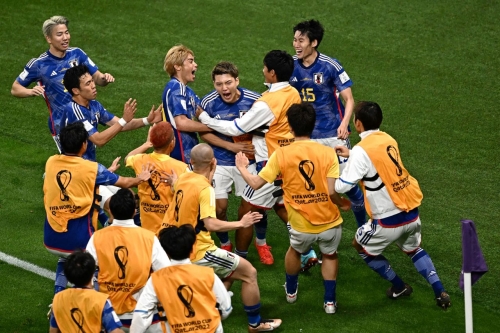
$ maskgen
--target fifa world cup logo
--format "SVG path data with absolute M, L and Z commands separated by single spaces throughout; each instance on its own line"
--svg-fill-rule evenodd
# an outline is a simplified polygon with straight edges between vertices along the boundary
M 72 177 L 72 175 L 70 171 L 66 170 L 62 170 L 57 173 L 56 177 L 56 181 L 58 186 L 60 190 L 60 197 L 61 201 L 69 201 L 69 197 L 66 191 L 66 189 L 69 185 L 71 181 Z
M 388 146 L 387 147 L 387 153 L 389 157 L 395 165 L 396 167 L 396 172 L 397 176 L 401 176 L 403 172 L 403 170 L 400 164 L 399 163 L 399 155 L 398 151 L 394 146 L 390 145 Z
M 314 173 L 314 165 L 312 161 L 308 160 L 304 160 L 299 163 L 299 171 L 305 181 L 305 188 L 307 191 L 311 191 L 315 190 L 315 185 L 312 180 L 312 177 Z
M 150 195 L 151 199 L 155 201 L 159 201 L 160 200 L 160 196 L 157 190 L 158 187 L 161 181 L 159 172 L 155 170 L 151 173 L 151 177 L 148 181 L 148 183 L 151 189 Z
M 71 318 L 75 324 L 78 328 L 78 332 L 81 333 L 85 333 L 84 326 L 84 317 L 82 311 L 78 308 L 72 308 L 70 311 Z
M 176 193 L 175 198 L 175 205 L 174 214 L 174 218 L 176 221 L 177 223 L 179 220 L 179 212 L 180 208 L 183 198 L 183 192 L 182 190 L 178 190 Z
M 123 246 L 119 246 L 115 248 L 114 253 L 114 257 L 119 267 L 118 276 L 119 279 L 125 279 L 126 273 L 126 266 L 128 262 L 128 251 L 127 247 Z
M 195 315 L 195 311 L 193 307 L 191 305 L 193 298 L 193 291 L 190 286 L 184 285 L 180 285 L 177 290 L 177 294 L 180 300 L 183 304 L 185 306 L 184 313 L 185 317 L 190 318 L 194 317 Z

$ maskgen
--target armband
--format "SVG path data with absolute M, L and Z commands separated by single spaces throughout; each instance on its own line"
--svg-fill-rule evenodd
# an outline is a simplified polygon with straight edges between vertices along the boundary
M 127 121 L 122 118 L 120 118 L 118 122 L 123 128 L 127 123 Z
M 152 125 L 148 122 L 147 117 L 143 117 L 142 120 L 144 124 L 144 126 L 147 126 Z

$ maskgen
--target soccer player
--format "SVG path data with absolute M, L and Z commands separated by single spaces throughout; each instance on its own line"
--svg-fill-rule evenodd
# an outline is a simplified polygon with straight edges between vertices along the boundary
M 143 333 L 151 321 L 154 307 L 160 302 L 164 307 L 168 324 L 167 332 L 177 332 L 179 328 L 188 329 L 196 322 L 197 332 L 212 332 L 219 333 L 223 332 L 221 320 L 226 319 L 232 311 L 231 298 L 219 277 L 209 268 L 191 264 L 189 257 L 194 248 L 196 240 L 196 234 L 194 228 L 189 224 L 185 224 L 178 227 L 172 225 L 160 231 L 160 242 L 170 259 L 172 265 L 153 273 L 143 290 L 135 308 L 131 329 L 131 333 Z
M 156 271 L 170 265 L 170 261 L 157 238 L 153 232 L 135 225 L 133 219 L 136 210 L 134 193 L 128 189 L 121 189 L 112 196 L 109 203 L 111 212 L 114 217 L 113 224 L 106 228 L 101 229 L 95 232 L 90 239 L 86 249 L 95 259 L 98 270 L 98 286 L 100 292 L 108 294 L 125 329 L 130 327 L 135 306 L 142 290 L 148 280 L 151 271 Z M 152 323 L 147 332 L 162 332 L 159 317 L 156 310 Z
M 203 143 L 194 147 L 191 152 L 191 162 L 194 172 L 184 173 L 177 178 L 174 172 L 171 176 L 166 175 L 165 181 L 174 188 L 175 205 L 170 205 L 163 221 L 163 226 L 189 224 L 195 228 L 197 234 L 196 247 L 190 258 L 194 264 L 213 268 L 214 272 L 223 280 L 226 288 L 230 287 L 233 281 L 238 280 L 242 281 L 241 290 L 241 297 L 248 320 L 248 332 L 270 331 L 280 326 L 281 319 L 262 319 L 260 315 L 260 293 L 257 281 L 257 271 L 247 260 L 227 251 L 217 247 L 211 237 L 210 232 L 228 231 L 251 226 L 261 219 L 262 215 L 255 212 L 250 212 L 244 215 L 240 221 L 232 222 L 222 221 L 216 218 L 214 189 L 211 185 L 217 162 L 209 145 Z
M 123 188 L 133 187 L 150 179 L 152 169 L 149 165 L 145 166 L 142 172 L 134 178 L 119 176 L 109 171 L 102 165 L 96 162 L 86 160 L 81 157 L 87 149 L 87 142 L 88 134 L 81 122 L 68 125 L 60 131 L 60 142 L 64 153 L 51 156 L 47 161 L 45 168 L 46 173 L 43 187 L 46 216 L 44 226 L 44 244 L 48 251 L 60 258 L 57 267 L 54 294 L 66 288 L 67 280 L 63 272 L 65 258 L 75 250 L 85 248 L 91 236 L 97 228 L 97 211 L 99 207 L 99 198 L 98 185 L 113 185 Z
M 80 251 L 76 251 L 68 257 L 66 264 L 64 266 L 64 272 L 69 281 L 74 285 L 74 287 L 63 291 L 55 296 L 53 302 L 52 313 L 50 317 L 50 333 L 81 332 L 101 332 L 102 329 L 109 333 L 123 333 L 121 322 L 118 318 L 109 299 L 107 294 L 98 292 L 93 289 L 93 278 L 96 266 L 94 259 L 91 254 Z
M 155 233 L 160 229 L 163 218 L 168 207 L 173 202 L 173 194 L 170 187 L 161 183 L 161 173 L 165 172 L 169 173 L 173 170 L 179 175 L 189 170 L 188 165 L 169 156 L 175 145 L 175 139 L 172 127 L 168 122 L 160 122 L 150 128 L 146 142 L 129 153 L 125 158 L 126 166 L 132 168 L 137 174 L 141 172 L 143 166 L 149 163 L 155 167 L 155 171 L 151 175 L 151 179 L 147 182 L 142 183 L 138 187 L 138 193 L 140 201 L 140 208 L 141 226 Z M 155 151 L 147 155 L 145 152 L 152 147 Z
M 319 53 L 317 49 L 322 41 L 324 30 L 320 22 L 313 20 L 300 22 L 293 29 L 294 35 L 293 44 L 296 54 L 294 58 L 294 70 L 289 83 L 301 93 L 302 101 L 312 103 L 317 114 L 316 125 L 311 137 L 315 141 L 332 148 L 338 145 L 344 145 L 350 147 L 349 138 L 349 125 L 354 105 L 354 100 L 351 89 L 352 81 L 338 60 Z M 366 215 L 362 193 L 358 187 L 353 187 L 347 194 L 351 201 L 354 215 L 359 227 L 366 222 Z M 340 171 L 341 173 L 347 160 L 339 157 Z
M 59 133 L 64 108 L 71 100 L 71 95 L 66 92 L 63 83 L 63 75 L 67 69 L 82 64 L 86 65 L 96 84 L 101 86 L 105 86 L 115 80 L 111 74 L 107 73 L 101 73 L 95 64 L 80 48 L 69 48 L 70 36 L 68 29 L 69 20 L 62 16 L 53 16 L 44 22 L 42 30 L 46 40 L 49 45 L 49 49 L 38 57 L 30 60 L 23 71 L 17 78 L 12 85 L 11 94 L 20 98 L 39 96 L 43 96 L 46 102 L 49 111 L 48 126 L 59 151 L 61 151 L 57 136 Z M 38 83 L 32 88 L 27 88 L 34 82 Z
M 93 76 L 91 75 L 87 66 L 83 65 L 78 65 L 67 70 L 64 76 L 64 86 L 71 95 L 72 99 L 64 108 L 62 127 L 75 122 L 82 122 L 89 135 L 89 140 L 86 153 L 82 157 L 91 161 L 96 161 L 96 146 L 102 147 L 114 138 L 119 132 L 137 129 L 161 121 L 161 106 L 156 110 L 152 108 L 148 116 L 141 119 L 134 119 L 137 106 L 136 100 L 129 99 L 124 106 L 123 118 L 119 118 L 105 109 L 102 104 L 95 100 L 97 92 Z M 98 131 L 99 123 L 109 127 L 101 132 Z
M 272 183 L 281 175 L 283 182 L 284 200 L 288 216 L 288 225 L 290 237 L 290 245 L 285 258 L 286 282 L 286 299 L 288 303 L 293 303 L 297 300 L 298 284 L 298 275 L 301 269 L 301 254 L 309 249 L 313 242 L 317 242 L 322 253 L 322 271 L 325 289 L 323 306 L 326 313 L 331 314 L 335 313 L 337 308 L 336 295 L 336 281 L 338 269 L 338 260 L 337 249 L 340 242 L 342 231 L 342 218 L 336 204 L 344 210 L 348 210 L 351 206 L 349 200 L 341 198 L 334 190 L 334 185 L 339 175 L 338 159 L 333 149 L 310 140 L 310 136 L 314 128 L 316 115 L 315 111 L 311 104 L 304 102 L 300 104 L 294 104 L 287 111 L 288 122 L 295 140 L 291 145 L 278 148 L 270 157 L 265 167 L 256 176 L 247 170 L 248 158 L 241 153 L 236 154 L 236 166 L 249 186 L 256 190 L 268 183 Z
M 451 305 L 449 296 L 442 284 L 430 257 L 420 246 L 421 240 L 421 223 L 418 210 L 423 196 L 417 181 L 408 173 L 402 162 L 397 142 L 388 134 L 379 130 L 383 117 L 381 107 L 376 102 L 359 102 L 354 109 L 354 125 L 362 140 L 350 151 L 347 147 L 341 146 L 335 147 L 339 156 L 350 158 L 339 179 L 335 184 L 335 191 L 339 193 L 346 193 L 359 182 L 361 182 L 364 194 L 367 211 L 371 219 L 364 225 L 357 230 L 353 244 L 358 253 L 370 268 L 392 284 L 386 293 L 389 298 L 394 299 L 410 295 L 413 291 L 410 285 L 406 284 L 395 272 L 389 262 L 381 253 L 393 242 L 410 257 L 416 269 L 432 286 L 438 306 L 446 309 Z
M 214 179 L 217 219 L 227 220 L 228 194 L 231 190 L 232 184 L 234 184 L 236 196 L 241 197 L 246 184 L 235 166 L 235 154 L 241 151 L 245 152 L 251 161 L 249 168 L 255 173 L 255 160 L 251 134 L 245 134 L 233 137 L 218 133 L 201 133 L 201 138 L 212 147 L 217 163 Z M 237 118 L 241 118 L 252 106 L 256 100 L 260 98 L 260 94 L 244 88 L 239 88 L 239 70 L 232 62 L 218 62 L 212 71 L 212 78 L 215 89 L 204 97 L 201 102 L 201 107 L 213 118 L 232 121 Z M 266 242 L 267 220 L 267 214 L 263 213 L 263 219 L 255 224 L 256 236 L 256 245 L 261 261 L 266 264 L 273 264 L 273 258 L 269 247 Z M 254 233 L 250 230 L 236 230 L 236 254 L 245 257 L 248 252 L 248 232 Z M 217 234 L 221 244 L 221 248 L 231 252 L 233 247 L 227 232 Z M 245 212 L 240 210 L 240 218 Z
M 176 45 L 167 52 L 164 62 L 164 69 L 170 77 L 170 81 L 165 86 L 162 98 L 163 104 L 163 120 L 168 122 L 172 125 L 176 139 L 175 147 L 171 154 L 172 158 L 188 163 L 191 149 L 198 143 L 197 132 L 207 132 L 211 131 L 208 127 L 193 120 L 198 105 L 200 101 L 198 97 L 194 92 L 187 84 L 194 81 L 196 76 L 197 65 L 194 60 L 194 52 L 183 45 Z
M 206 124 L 215 131 L 230 136 L 236 136 L 252 132 L 253 134 L 252 142 L 255 148 L 256 168 L 258 172 L 278 147 L 290 144 L 293 140 L 286 118 L 286 111 L 292 104 L 300 103 L 300 95 L 288 82 L 293 71 L 293 58 L 286 51 L 274 50 L 267 53 L 263 61 L 264 65 L 263 72 L 266 85 L 270 88 L 253 105 L 249 111 L 244 115 L 231 121 L 212 118 L 200 108 L 198 116 L 201 122 Z M 267 184 L 257 191 L 247 186 L 243 193 L 243 203 L 240 212 L 269 210 L 274 207 L 278 215 L 286 223 L 288 219 L 286 211 L 282 204 L 282 198 L 279 192 L 281 187 L 271 184 Z M 252 237 L 251 233 L 247 240 L 247 250 Z

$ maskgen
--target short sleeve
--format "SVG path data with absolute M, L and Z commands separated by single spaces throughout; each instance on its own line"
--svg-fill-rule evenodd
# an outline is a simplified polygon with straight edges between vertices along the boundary
M 269 183 L 273 183 L 276 178 L 281 174 L 280 170 L 277 156 L 275 151 L 271 156 L 264 167 L 259 173 L 258 175 L 267 182 Z
M 112 332 L 112 331 L 122 327 L 122 324 L 111 304 L 111 302 L 107 299 L 102 314 L 102 325 L 104 328 L 106 332 Z
M 96 185 L 114 185 L 117 181 L 119 177 L 119 176 L 110 171 L 105 167 L 102 164 L 98 163 L 98 168 L 96 180 Z
M 80 55 L 79 53 L 79 57 L 80 63 L 81 63 L 85 64 L 88 68 L 91 75 L 95 74 L 95 73 L 98 69 L 98 67 L 87 55 L 83 50 L 79 49 L 78 48 Z
M 200 204 L 200 219 L 211 217 L 215 218 L 216 216 L 216 212 L 215 195 L 214 188 L 210 186 L 208 186 L 200 192 L 199 200 Z
M 40 79 L 38 75 L 38 69 L 35 62 L 36 58 L 32 58 L 25 67 L 24 69 L 19 75 L 16 80 L 18 83 L 25 87 L 29 86 L 32 83 Z
M 171 90 L 167 97 L 167 104 L 172 115 L 174 117 L 181 115 L 188 115 L 187 107 L 186 88 L 182 89 L 180 82 L 176 88 L 176 89 Z

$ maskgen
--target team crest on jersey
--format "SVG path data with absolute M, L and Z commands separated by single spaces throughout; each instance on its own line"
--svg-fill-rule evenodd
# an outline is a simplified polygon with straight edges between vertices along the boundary
M 74 59 L 75 60 L 72 60 L 69 62 L 70 68 L 78 66 L 78 60 Z
M 320 73 L 314 73 L 313 76 L 314 82 L 317 84 L 322 84 L 323 82 L 323 74 L 322 72 Z

